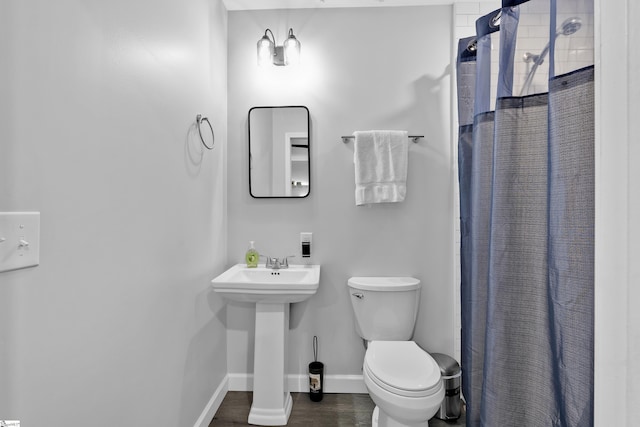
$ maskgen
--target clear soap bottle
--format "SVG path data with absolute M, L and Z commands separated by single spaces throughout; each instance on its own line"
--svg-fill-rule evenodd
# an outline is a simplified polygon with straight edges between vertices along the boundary
M 249 248 L 246 253 L 245 258 L 246 264 L 248 268 L 256 268 L 258 265 L 259 255 L 257 251 L 254 246 L 254 241 L 250 241 L 250 245 Z

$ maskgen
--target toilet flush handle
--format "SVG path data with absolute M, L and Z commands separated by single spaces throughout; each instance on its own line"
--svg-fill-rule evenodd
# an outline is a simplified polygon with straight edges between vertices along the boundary
M 363 299 L 364 297 L 365 296 L 361 293 L 353 293 L 352 295 L 359 299 Z

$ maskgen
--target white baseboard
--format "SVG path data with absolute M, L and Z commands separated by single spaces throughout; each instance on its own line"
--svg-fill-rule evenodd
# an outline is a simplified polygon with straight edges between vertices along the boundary
M 198 419 L 194 425 L 194 427 L 208 427 L 215 414 L 221 405 L 224 398 L 229 390 L 229 375 L 227 375 L 220 384 L 217 388 Z
M 248 374 L 231 373 L 227 374 L 229 391 L 252 391 L 253 387 L 253 374 Z
M 228 391 L 252 391 L 253 387 L 253 374 L 244 374 L 230 373 L 225 376 L 223 380 L 217 388 L 193 427 L 208 427 L 211 421 L 215 415 Z M 368 393 L 364 383 L 362 375 L 325 375 L 324 380 L 323 393 Z M 288 386 L 290 392 L 309 392 L 309 380 L 307 375 L 298 375 L 290 374 L 288 377 Z
M 324 380 L 323 393 L 368 393 L 362 375 L 324 375 Z M 253 388 L 253 374 L 248 374 L 230 373 L 228 376 L 228 391 L 251 391 Z M 307 375 L 290 374 L 288 377 L 288 386 L 290 392 L 309 392 L 309 380 Z

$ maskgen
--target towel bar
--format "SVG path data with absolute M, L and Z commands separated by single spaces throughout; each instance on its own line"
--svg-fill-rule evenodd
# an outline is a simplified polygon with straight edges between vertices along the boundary
M 415 143 L 419 142 L 418 141 L 418 139 L 424 138 L 424 135 L 408 135 L 408 139 L 409 138 Z M 341 136 L 343 143 L 347 143 L 349 139 L 355 139 L 355 136 L 351 135 L 352 136 Z

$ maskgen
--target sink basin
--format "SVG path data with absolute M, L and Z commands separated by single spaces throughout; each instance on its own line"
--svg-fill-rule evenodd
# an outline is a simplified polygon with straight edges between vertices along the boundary
M 290 265 L 289 268 L 276 270 L 261 267 L 249 268 L 244 264 L 237 264 L 212 280 L 212 286 L 215 292 L 230 300 L 243 302 L 282 303 L 292 303 L 304 301 L 316 293 L 319 283 L 320 265 Z

